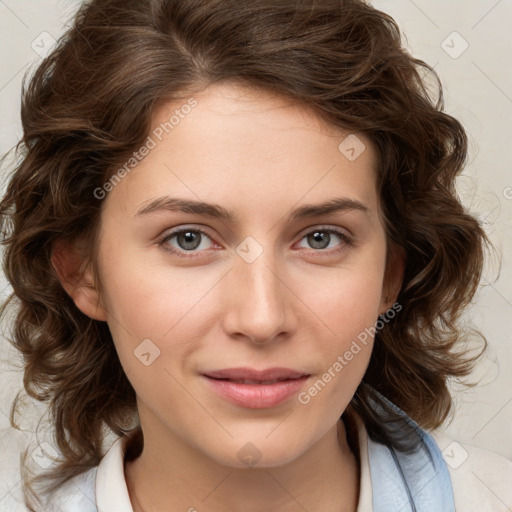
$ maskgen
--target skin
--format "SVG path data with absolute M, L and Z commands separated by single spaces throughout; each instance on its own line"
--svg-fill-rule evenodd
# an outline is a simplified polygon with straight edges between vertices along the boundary
M 401 281 L 403 261 L 395 259 L 386 271 L 386 240 L 376 187 L 376 157 L 370 141 L 358 135 L 367 148 L 355 161 L 349 161 L 337 148 L 349 133 L 324 123 L 307 108 L 267 92 L 227 84 L 212 86 L 193 96 L 199 103 L 104 199 L 97 260 L 102 294 L 89 286 L 95 275 L 89 267 L 76 281 L 68 277 L 76 271 L 77 258 L 63 245 L 54 258 L 64 285 L 83 313 L 108 323 L 122 365 L 136 392 L 145 443 L 142 455 L 124 467 L 135 511 L 191 510 L 206 511 L 356 511 L 359 489 L 357 460 L 348 445 L 341 416 L 365 373 L 373 344 L 372 340 L 306 405 L 293 398 L 280 405 L 260 410 L 235 405 L 214 394 L 199 375 L 203 371 L 242 366 L 260 369 L 281 366 L 312 374 L 304 389 L 308 390 L 349 348 L 353 340 L 394 303 Z M 234 222 L 210 218 L 203 215 L 164 210 L 137 216 L 136 212 L 155 199 L 165 195 L 214 203 L 234 212 Z M 353 209 L 289 222 L 286 216 L 299 205 L 324 203 L 337 196 L 363 202 L 368 212 Z M 187 258 L 164 250 L 171 247 L 187 256 L 187 246 L 177 237 L 160 243 L 175 228 L 201 228 L 207 232 L 196 249 L 188 250 L 197 258 Z M 145 338 L 159 348 L 161 355 L 146 367 L 133 353 Z M 235 251 L 247 237 L 252 237 L 263 253 L 250 264 Z M 152 130 L 168 119 L 186 100 L 162 105 L 154 113 Z M 236 455 L 250 441 L 261 457 L 256 465 L 249 467 Z M 325 243 L 319 249 L 311 234 L 322 227 Z M 325 229 L 338 227 L 352 242 L 346 241 Z

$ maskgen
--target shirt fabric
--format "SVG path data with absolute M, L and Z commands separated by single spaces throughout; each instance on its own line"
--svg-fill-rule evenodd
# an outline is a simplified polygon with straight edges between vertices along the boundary
M 404 423 L 416 427 L 411 435 L 419 436 L 419 447 L 413 453 L 408 455 L 371 439 L 361 418 L 355 413 L 350 414 L 357 427 L 357 437 L 360 465 L 360 485 L 357 512 L 512 512 L 512 461 L 493 452 L 454 441 L 442 432 L 423 430 L 398 407 L 384 399 L 401 417 Z M 48 503 L 45 512 L 133 512 L 124 474 L 124 457 L 129 437 L 125 436 L 116 440 L 97 466 L 75 477 L 61 486 Z

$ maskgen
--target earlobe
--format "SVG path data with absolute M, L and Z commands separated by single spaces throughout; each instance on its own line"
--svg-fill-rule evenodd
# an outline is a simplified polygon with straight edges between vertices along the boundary
M 94 277 L 89 264 L 84 270 L 84 258 L 78 252 L 75 246 L 70 242 L 59 239 L 53 245 L 51 259 L 52 265 L 62 286 L 66 292 L 72 299 L 80 311 L 91 318 L 101 321 L 107 321 L 107 316 L 106 311 L 101 305 L 99 293 L 94 284 Z

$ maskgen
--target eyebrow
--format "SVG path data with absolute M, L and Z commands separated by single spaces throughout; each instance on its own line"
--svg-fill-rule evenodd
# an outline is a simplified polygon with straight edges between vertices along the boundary
M 217 204 L 178 198 L 166 197 L 161 197 L 143 205 L 134 216 L 141 216 L 155 212 L 166 211 L 179 211 L 185 213 L 197 214 L 230 222 L 233 222 L 235 215 L 233 211 L 230 211 Z M 307 204 L 299 207 L 291 211 L 288 215 L 288 221 L 299 220 L 333 213 L 341 211 L 360 211 L 368 215 L 370 212 L 369 208 L 359 201 L 354 199 L 343 197 L 337 197 L 323 203 L 317 204 Z

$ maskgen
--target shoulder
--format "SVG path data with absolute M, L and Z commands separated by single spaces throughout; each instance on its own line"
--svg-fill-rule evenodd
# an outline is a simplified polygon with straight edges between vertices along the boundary
M 97 466 L 89 470 L 74 477 L 63 484 L 47 498 L 44 510 L 46 512 L 99 512 L 96 506 L 95 485 Z
M 494 452 L 464 443 L 459 443 L 443 432 L 438 430 L 434 430 L 429 432 L 441 450 L 449 471 L 457 511 L 472 512 L 505 512 L 512 509 L 512 461 L 505 457 Z
M 384 480 L 384 484 L 379 486 L 382 494 L 390 494 L 392 486 L 398 477 L 402 477 L 417 502 L 424 506 L 421 510 L 447 510 L 459 512 L 512 512 L 512 461 L 503 456 L 488 450 L 456 441 L 439 429 L 424 430 L 404 412 L 386 398 L 376 392 L 378 397 L 401 417 L 397 431 L 402 432 L 404 438 L 420 435 L 422 441 L 413 452 L 403 452 L 393 449 L 397 459 L 396 464 L 402 470 L 398 476 L 392 479 L 380 477 L 380 473 L 385 473 L 388 467 L 393 468 L 393 461 L 385 450 L 377 444 L 369 442 L 371 466 L 372 449 L 375 454 L 376 462 L 384 461 L 384 471 L 376 472 L 377 480 Z M 432 507 L 433 501 L 439 502 L 440 496 L 444 501 L 443 507 Z M 374 403 L 377 410 L 382 404 Z M 415 428 L 405 428 L 406 424 Z

